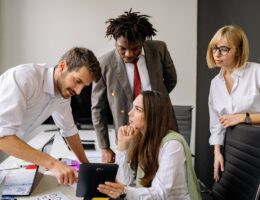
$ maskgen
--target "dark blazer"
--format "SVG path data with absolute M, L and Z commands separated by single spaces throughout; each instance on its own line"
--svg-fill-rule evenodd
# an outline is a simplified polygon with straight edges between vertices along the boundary
M 102 72 L 102 76 L 100 80 L 92 85 L 92 121 L 97 135 L 99 146 L 102 148 L 110 147 L 107 124 L 107 105 L 110 107 L 116 132 L 120 126 L 128 124 L 128 112 L 132 109 L 133 93 L 130 86 L 124 62 L 117 50 L 115 49 L 102 56 L 99 60 Z M 165 43 L 161 41 L 146 40 L 143 45 L 146 63 L 151 85 L 152 90 L 156 90 L 166 94 L 170 93 L 175 86 L 176 86 L 177 80 L 176 70 Z

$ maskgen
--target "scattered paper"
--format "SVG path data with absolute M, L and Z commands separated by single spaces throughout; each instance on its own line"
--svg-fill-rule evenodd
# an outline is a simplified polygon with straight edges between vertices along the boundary
M 4 181 L 8 172 L 6 171 L 0 171 L 0 196 L 2 196 L 2 192 L 4 187 Z
M 9 171 L 0 171 L 0 185 L 3 183 L 5 182 L 3 182 L 8 172 Z
M 1 162 L 0 167 L 0 171 L 2 171 L 7 170 L 20 168 L 20 166 L 16 163 L 10 163 L 2 164 Z
M 72 200 L 67 197 L 61 192 L 53 192 L 55 193 L 51 193 L 38 196 L 34 197 L 30 197 L 29 200 Z

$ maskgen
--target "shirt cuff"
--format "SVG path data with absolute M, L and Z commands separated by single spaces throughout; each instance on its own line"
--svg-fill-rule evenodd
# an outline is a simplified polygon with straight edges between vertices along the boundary
M 0 137 L 8 136 L 12 135 L 16 135 L 17 130 L 12 128 L 5 128 L 1 127 L 0 130 Z
M 60 132 L 63 137 L 69 137 L 74 135 L 78 133 L 78 130 L 75 124 L 71 129 L 67 130 L 62 130 L 61 128 Z
M 222 135 L 219 134 L 217 135 L 211 135 L 209 141 L 210 145 L 217 145 L 215 144 L 223 145 L 224 144 L 224 140 L 225 134 L 220 134 Z
M 116 161 L 114 162 L 119 163 L 120 163 L 125 160 L 125 159 L 127 156 L 127 150 L 122 151 L 118 150 L 116 152 Z

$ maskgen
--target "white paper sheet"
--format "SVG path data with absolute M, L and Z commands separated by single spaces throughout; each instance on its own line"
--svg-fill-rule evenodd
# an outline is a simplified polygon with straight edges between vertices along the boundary
M 62 193 L 60 192 L 53 192 L 55 193 L 51 193 L 38 196 L 34 197 L 30 197 L 29 200 L 71 200 Z

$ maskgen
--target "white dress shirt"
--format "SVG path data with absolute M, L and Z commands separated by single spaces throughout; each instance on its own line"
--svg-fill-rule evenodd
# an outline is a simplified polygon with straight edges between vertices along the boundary
M 40 65 L 32 64 L 24 64 L 8 70 L 0 76 L 0 137 L 16 134 L 20 138 L 29 133 L 44 122 L 51 114 L 56 124 L 61 130 L 61 134 L 64 136 L 70 136 L 76 134 L 78 131 L 74 123 L 70 105 L 70 99 L 64 99 L 61 95 L 54 92 L 54 81 L 53 79 L 54 67 L 48 69 L 45 64 Z
M 237 68 L 232 72 L 231 76 L 234 81 L 234 84 L 230 94 L 229 93 L 226 87 L 225 80 L 223 76 L 223 69 L 211 82 L 208 104 L 209 105 L 210 123 L 210 129 L 211 135 L 209 141 L 210 145 L 218 144 L 223 145 L 225 133 L 226 129 L 223 127 L 219 121 L 220 117 L 225 114 L 245 113 L 247 112 L 252 113 L 256 113 L 260 112 L 260 64 L 247 62 L 242 68 Z
M 119 169 L 117 175 L 118 180 L 127 186 L 127 194 L 126 198 L 133 200 L 147 200 L 151 199 L 158 200 L 190 200 L 190 197 L 188 193 L 187 175 L 186 168 L 186 159 L 183 147 L 180 142 L 174 140 L 165 143 L 160 150 L 158 158 L 159 166 L 158 170 L 152 182 L 151 187 L 134 187 L 134 179 L 135 173 L 131 169 L 128 163 L 127 151 L 118 151 L 116 155 L 116 161 L 119 165 Z
M 141 85 L 141 89 L 142 91 L 151 90 L 151 86 L 148 72 L 145 59 L 145 54 L 143 48 L 142 49 L 141 55 L 139 55 L 137 65 L 138 70 L 140 77 Z M 128 77 L 128 81 L 129 79 L 130 86 L 133 92 L 134 82 L 134 64 L 132 63 L 125 63 L 126 70 Z

